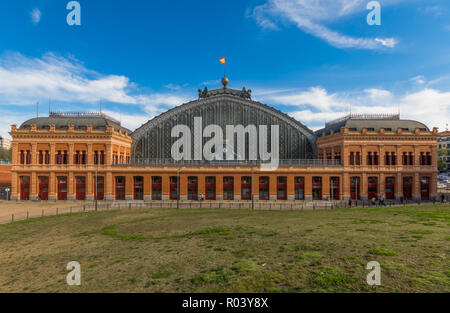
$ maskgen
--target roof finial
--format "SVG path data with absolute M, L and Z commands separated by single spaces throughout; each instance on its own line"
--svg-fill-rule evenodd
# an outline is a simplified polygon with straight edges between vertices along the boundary
M 221 82 L 222 82 L 224 90 L 225 89 L 226 89 L 229 82 L 229 79 L 228 78 L 224 76 Z

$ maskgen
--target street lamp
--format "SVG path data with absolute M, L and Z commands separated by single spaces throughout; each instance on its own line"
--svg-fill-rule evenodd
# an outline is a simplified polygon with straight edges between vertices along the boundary
M 9 196 L 10 188 L 7 188 L 5 189 L 6 193 L 6 200 L 9 201 Z
M 254 200 L 253 185 L 254 181 L 253 183 L 254 179 L 254 168 L 252 165 L 251 172 L 252 173 L 251 180 L 251 190 L 252 206 L 252 210 L 254 210 Z
M 180 168 L 178 168 L 177 171 L 177 209 L 179 209 L 180 193 Z
M 96 162 L 96 168 L 95 185 L 95 210 L 97 213 L 98 207 L 98 172 L 99 160 L 99 156 L 97 153 Z

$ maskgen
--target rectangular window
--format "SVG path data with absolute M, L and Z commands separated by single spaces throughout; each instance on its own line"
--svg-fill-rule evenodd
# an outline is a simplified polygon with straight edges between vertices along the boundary
M 312 180 L 312 186 L 313 200 L 322 200 L 322 177 L 313 177 Z
M 287 177 L 283 176 L 279 176 L 281 177 L 277 177 L 277 200 L 287 200 Z
M 295 177 L 294 180 L 295 186 L 294 184 L 295 196 L 295 200 L 303 200 L 305 199 L 304 188 L 304 177 Z
M 198 200 L 198 177 L 194 176 L 189 176 L 188 179 L 188 200 Z
M 152 179 L 152 200 L 162 200 L 162 177 L 158 176 L 153 176 Z
M 252 186 L 251 177 L 241 177 L 241 199 L 244 200 L 251 200 L 252 196 L 251 184 Z
M 409 165 L 414 165 L 414 156 L 412 152 L 409 152 L 409 156 L 408 154 L 409 158 Z
M 338 177 L 331 177 L 330 180 L 330 190 L 331 194 L 330 196 L 332 200 L 339 200 L 340 198 L 340 178 Z
M 368 198 L 370 199 L 375 198 L 375 200 L 378 196 L 378 178 L 376 177 L 368 177 Z
M 119 176 L 117 176 L 115 180 L 115 199 L 118 200 L 125 200 L 125 187 L 126 181 L 125 177 Z
M 224 200 L 234 200 L 234 177 L 224 177 L 223 180 L 223 196 Z
M 144 178 L 141 176 L 135 176 L 134 179 L 134 200 L 144 200 Z

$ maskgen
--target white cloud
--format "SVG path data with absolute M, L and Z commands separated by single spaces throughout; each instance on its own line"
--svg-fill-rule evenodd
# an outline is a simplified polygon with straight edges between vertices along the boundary
M 450 92 L 427 88 L 415 92 L 405 93 L 394 93 L 388 90 L 376 88 L 372 88 L 361 91 L 341 92 L 331 93 L 321 87 L 314 87 L 304 91 L 290 92 L 285 94 L 281 93 L 276 95 L 262 96 L 262 101 L 273 105 L 281 104 L 294 107 L 288 114 L 307 125 L 313 129 L 318 129 L 323 127 L 326 122 L 343 116 L 349 113 L 351 108 L 352 113 L 367 113 L 371 114 L 382 113 L 396 113 L 400 110 L 402 119 L 410 119 L 422 122 L 431 128 L 435 127 L 439 127 L 441 131 L 445 129 L 445 125 L 450 122 Z
M 65 58 L 49 53 L 40 58 L 28 58 L 20 54 L 16 53 L 0 57 L 0 103 L 19 105 L 34 103 L 40 99 L 46 100 L 50 98 L 55 101 L 94 103 L 100 101 L 105 101 L 117 103 L 156 106 L 160 105 L 171 106 L 178 105 L 187 98 L 178 95 L 168 94 L 141 94 L 137 92 L 135 84 L 131 83 L 128 77 L 117 75 L 103 75 L 87 69 L 78 61 L 74 59 Z
M 282 105 L 286 105 L 304 107 L 312 107 L 323 112 L 329 112 L 338 110 L 344 108 L 348 107 L 348 103 L 339 99 L 337 94 L 329 94 L 324 88 L 320 87 L 312 87 L 307 91 L 303 91 L 298 93 L 294 93 L 273 95 L 267 98 L 272 102 L 277 103 Z
M 380 43 L 384 46 L 391 48 L 395 47 L 397 45 L 398 41 L 394 38 L 384 38 L 386 39 L 380 38 L 375 38 L 375 42 L 376 41 Z
M 178 93 L 140 93 L 138 88 L 128 77 L 117 75 L 104 75 L 88 69 L 76 59 L 57 56 L 51 53 L 46 54 L 41 58 L 29 58 L 17 53 L 0 55 L 0 110 L 10 109 L 15 106 L 30 107 L 30 112 L 34 112 L 34 104 L 38 101 L 45 103 L 51 99 L 52 103 L 63 103 L 75 105 L 92 105 L 99 102 L 105 102 L 132 105 L 132 107 L 127 107 L 127 113 L 123 115 L 129 128 L 134 129 L 141 120 L 146 120 L 170 108 L 184 103 L 191 98 Z M 20 117 L 12 111 L 7 114 L 12 118 L 0 120 L 1 134 L 5 136 L 9 129 L 9 124 L 18 123 L 31 116 Z M 145 112 L 145 114 L 131 114 L 128 112 Z
M 279 29 L 274 19 L 280 19 L 294 24 L 305 32 L 327 41 L 331 45 L 340 48 L 377 49 L 384 47 L 393 48 L 399 42 L 394 38 L 368 38 L 348 36 L 332 30 L 324 24 L 329 23 L 358 12 L 365 12 L 367 1 L 361 0 L 317 0 L 313 1 L 299 0 L 267 0 L 267 3 L 255 7 L 252 13 L 247 15 L 253 17 L 258 25 L 264 28 L 273 29 Z M 393 4 L 404 0 L 385 0 L 382 5 Z
M 372 89 L 366 89 L 365 91 L 372 100 L 381 100 L 386 99 L 391 97 L 391 92 L 386 90 L 374 88 L 370 88 Z
M 425 84 L 426 82 L 425 77 L 421 75 L 417 75 L 419 76 L 416 76 L 412 78 L 411 77 L 411 81 L 413 81 L 419 84 Z
M 41 14 L 42 16 L 41 12 L 38 8 L 34 8 L 30 13 L 31 19 L 34 24 L 38 24 L 39 23 L 41 19 Z

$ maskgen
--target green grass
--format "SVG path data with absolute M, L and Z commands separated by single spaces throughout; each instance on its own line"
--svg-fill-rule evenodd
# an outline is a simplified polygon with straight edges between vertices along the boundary
M 0 292 L 400 292 L 450 292 L 449 252 L 450 206 L 415 205 L 406 207 L 360 208 L 312 211 L 265 211 L 210 209 L 175 210 L 167 209 L 145 209 L 73 214 L 46 217 L 0 226 Z M 71 261 L 78 261 L 82 268 L 82 285 L 78 287 L 66 286 L 66 264 Z M 381 264 L 382 286 L 371 287 L 366 284 L 366 264 L 374 260 Z
M 375 255 L 388 256 L 395 256 L 397 253 L 394 251 L 389 249 L 383 248 L 376 248 L 369 251 L 369 254 Z

